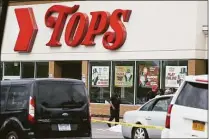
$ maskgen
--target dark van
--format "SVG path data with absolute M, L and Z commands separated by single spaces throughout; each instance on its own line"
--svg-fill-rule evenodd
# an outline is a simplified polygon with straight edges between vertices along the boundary
M 11 80 L 1 81 L 1 98 L 0 121 L 0 139 L 17 139 L 40 138 L 62 138 L 66 137 L 91 138 L 92 135 L 91 130 L 91 122 L 89 106 L 89 101 L 87 92 L 84 84 L 82 81 L 73 79 L 60 79 L 49 78 L 45 79 L 25 79 Z

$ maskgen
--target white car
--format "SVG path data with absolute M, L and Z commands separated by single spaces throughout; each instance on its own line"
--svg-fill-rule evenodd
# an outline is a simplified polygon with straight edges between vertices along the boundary
M 158 96 L 149 101 L 143 105 L 137 110 L 133 111 L 129 111 L 124 114 L 123 122 L 128 123 L 138 124 L 145 125 L 149 125 L 160 126 L 164 127 L 165 125 L 165 121 L 168 107 L 170 103 L 173 96 L 174 95 L 165 95 L 163 96 Z M 122 126 L 122 133 L 125 139 L 126 138 L 140 138 L 144 139 L 153 138 L 160 138 L 161 136 L 161 130 L 155 129 L 147 129 L 135 127 L 126 126 Z
M 168 111 L 166 121 L 166 128 L 162 131 L 161 138 L 208 138 L 208 125 L 207 115 L 208 107 L 208 76 L 206 75 L 202 75 L 200 76 L 187 76 L 185 80 L 179 88 L 175 94 L 168 109 Z

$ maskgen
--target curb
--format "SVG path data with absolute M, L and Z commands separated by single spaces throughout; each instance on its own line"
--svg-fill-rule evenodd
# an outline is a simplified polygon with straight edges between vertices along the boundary
M 110 115 L 98 115 L 92 114 L 91 117 L 98 118 L 110 118 Z M 123 119 L 123 117 L 121 116 L 118 118 Z

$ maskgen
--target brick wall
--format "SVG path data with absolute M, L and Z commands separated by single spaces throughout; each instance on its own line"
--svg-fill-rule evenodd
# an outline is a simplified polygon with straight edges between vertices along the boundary
M 189 60 L 188 63 L 188 75 L 197 75 L 206 74 L 206 68 L 207 70 L 206 65 L 206 61 L 204 60 Z
M 91 103 L 90 108 L 92 116 L 93 115 L 97 115 L 104 116 L 108 115 L 109 117 L 110 113 L 110 105 L 108 104 L 97 104 Z M 135 110 L 139 108 L 141 106 L 127 105 L 121 105 L 120 110 L 120 116 L 122 117 L 125 112 L 128 111 Z
M 85 76 L 85 84 L 87 88 L 88 86 L 88 61 L 82 61 L 82 76 Z
M 60 78 L 61 76 L 62 67 L 58 64 L 60 63 L 55 61 L 50 61 L 49 64 L 49 75 L 53 75 L 51 76 L 55 78 Z

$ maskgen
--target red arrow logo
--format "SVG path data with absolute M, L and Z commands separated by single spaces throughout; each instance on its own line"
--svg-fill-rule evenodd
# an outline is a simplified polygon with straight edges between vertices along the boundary
M 18 8 L 20 9 L 15 9 L 15 12 L 18 23 L 20 29 L 16 43 L 14 49 L 14 51 L 23 52 L 31 52 L 33 45 L 34 42 L 38 31 L 38 28 L 35 19 L 34 13 L 32 8 Z

